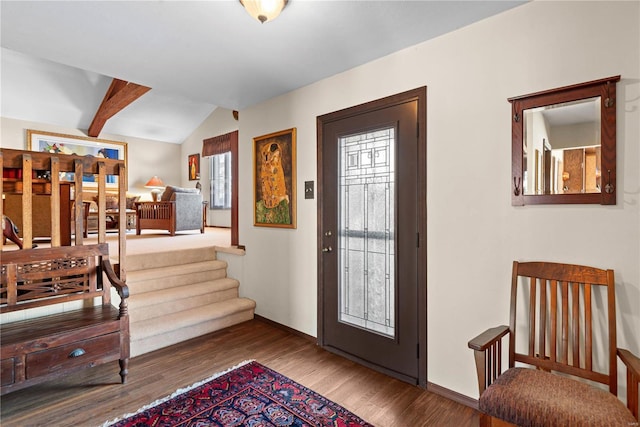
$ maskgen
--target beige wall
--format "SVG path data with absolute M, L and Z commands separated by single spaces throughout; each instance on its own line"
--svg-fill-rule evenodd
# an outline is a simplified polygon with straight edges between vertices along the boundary
M 127 143 L 128 157 L 128 179 L 129 187 L 128 192 L 132 194 L 139 194 L 144 199 L 150 200 L 150 194 L 148 189 L 144 188 L 145 183 L 154 175 L 158 175 L 165 184 L 181 185 L 179 160 L 181 153 L 181 145 L 115 135 L 101 134 L 99 138 Z M 0 137 L 0 148 L 26 149 L 26 129 L 32 129 L 78 136 L 86 136 L 86 134 L 78 130 L 45 124 L 18 120 L 2 117 L 0 122 L 1 126 Z
M 298 185 L 298 226 L 296 230 L 253 227 L 252 209 L 251 138 L 291 127 L 297 127 L 297 183 L 316 179 L 316 116 L 424 85 L 428 87 L 427 103 L 428 327 L 428 381 L 469 396 L 477 397 L 475 370 L 467 341 L 486 328 L 507 323 L 511 261 L 515 260 L 544 260 L 584 264 L 616 269 L 619 344 L 640 355 L 640 194 L 639 142 L 640 138 L 640 2 L 532 2 L 449 34 L 393 54 L 240 112 L 240 242 L 248 247 L 240 272 L 242 293 L 257 301 L 256 313 L 311 335 L 316 335 L 317 277 L 317 200 L 304 200 L 303 185 Z M 623 76 L 618 86 L 618 201 L 616 206 L 580 205 L 511 207 L 511 113 L 506 98 L 619 74 Z

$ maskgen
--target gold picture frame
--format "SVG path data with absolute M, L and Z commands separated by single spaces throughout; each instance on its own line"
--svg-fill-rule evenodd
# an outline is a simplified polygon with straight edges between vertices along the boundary
M 66 154 L 85 156 L 112 158 L 124 160 L 126 167 L 128 160 L 127 143 L 102 139 L 80 136 L 70 135 L 29 129 L 27 132 L 27 150 L 32 151 Z M 95 179 L 92 174 L 83 176 L 83 185 L 90 187 L 95 184 Z M 117 186 L 117 176 L 107 176 L 107 186 L 112 187 Z M 61 173 L 61 180 L 66 181 L 73 181 L 73 173 Z
M 254 162 L 254 226 L 288 228 L 296 228 L 296 127 L 281 131 L 253 138 Z

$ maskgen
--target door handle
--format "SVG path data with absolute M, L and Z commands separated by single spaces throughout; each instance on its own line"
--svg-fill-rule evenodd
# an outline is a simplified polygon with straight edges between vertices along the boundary
M 333 250 L 331 246 L 329 246 L 324 248 L 323 247 L 322 252 L 328 253 L 331 253 L 332 251 Z

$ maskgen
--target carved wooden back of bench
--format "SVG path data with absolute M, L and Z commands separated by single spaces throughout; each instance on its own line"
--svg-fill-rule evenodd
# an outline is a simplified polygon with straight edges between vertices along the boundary
M 103 305 L 110 304 L 110 282 L 103 279 L 103 258 L 108 260 L 108 243 L 88 245 L 34 249 L 3 252 L 0 270 L 0 312 L 2 313 L 72 301 L 101 297 Z

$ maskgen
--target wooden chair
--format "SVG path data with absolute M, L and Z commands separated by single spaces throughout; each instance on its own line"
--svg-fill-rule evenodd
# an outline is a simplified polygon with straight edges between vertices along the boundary
M 2 219 L 2 225 L 3 239 L 8 239 L 17 245 L 19 249 L 23 249 L 22 241 L 19 237 L 17 233 L 17 228 L 11 219 L 3 214 Z
M 194 230 L 199 229 L 202 234 L 205 231 L 206 205 L 201 194 L 194 188 L 184 188 L 171 186 L 167 186 L 160 201 L 148 202 L 137 202 L 134 204 L 136 212 L 136 234 L 140 235 L 142 229 L 161 229 L 166 230 L 173 236 L 177 231 Z
M 616 339 L 615 290 L 614 271 L 574 265 L 539 262 L 513 262 L 510 309 L 510 325 L 489 329 L 467 343 L 474 351 L 480 392 L 479 405 L 481 426 L 511 425 L 532 426 L 638 426 L 638 387 L 640 379 L 640 359 L 626 350 L 617 348 Z M 617 397 L 617 354 L 627 367 L 627 409 Z M 502 373 L 502 341 L 507 335 L 509 339 L 508 356 L 508 369 Z M 523 309 L 524 313 L 517 312 L 516 308 Z

